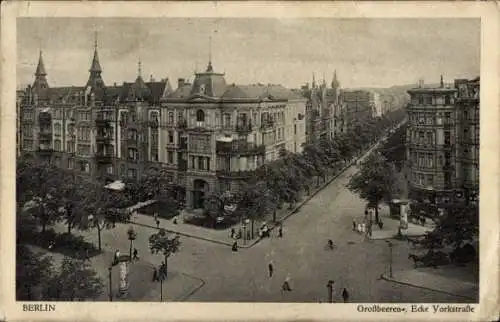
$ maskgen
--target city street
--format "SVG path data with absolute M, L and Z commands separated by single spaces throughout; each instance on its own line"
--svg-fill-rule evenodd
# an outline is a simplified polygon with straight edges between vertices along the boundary
M 192 301 L 209 301 L 310 302 L 326 302 L 328 297 L 326 282 L 334 279 L 334 301 L 342 301 L 341 294 L 343 287 L 347 288 L 353 302 L 458 302 L 465 301 L 460 298 L 432 291 L 397 284 L 380 279 L 380 274 L 388 272 L 389 252 L 386 242 L 369 240 L 352 230 L 352 219 L 364 212 L 364 201 L 344 188 L 350 177 L 357 171 L 353 165 L 301 208 L 299 212 L 284 222 L 284 238 L 273 237 L 263 240 L 250 248 L 232 252 L 230 247 L 197 239 L 182 237 L 181 251 L 169 258 L 169 269 L 204 281 L 205 285 L 185 300 Z M 148 247 L 148 238 L 156 229 L 135 225 L 138 236 L 133 246 L 139 250 L 140 261 L 156 265 L 161 264 L 162 256 L 150 254 Z M 115 229 L 103 232 L 103 247 L 110 252 L 119 249 L 124 253 L 129 249 L 126 234 L 129 225 L 118 225 Z M 393 252 L 393 266 L 395 271 L 412 268 L 412 263 L 407 259 L 409 247 L 407 243 L 395 241 Z M 165 300 L 179 298 L 170 294 L 183 294 L 190 290 L 173 290 L 165 283 Z M 292 292 L 281 292 L 281 286 L 288 275 Z M 334 251 L 324 250 L 328 239 L 332 239 L 337 247 Z M 95 242 L 97 237 L 95 232 L 85 232 L 86 239 Z M 272 261 L 275 273 L 269 278 L 268 265 Z M 149 278 L 151 271 L 143 271 Z M 143 285 L 131 285 L 131 289 Z

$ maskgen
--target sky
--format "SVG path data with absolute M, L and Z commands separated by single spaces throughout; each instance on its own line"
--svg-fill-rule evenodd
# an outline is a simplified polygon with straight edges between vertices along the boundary
M 225 72 L 227 84 L 281 84 L 294 89 L 311 80 L 314 72 L 317 83 L 324 79 L 330 84 L 335 69 L 343 88 L 369 87 L 388 87 L 393 85 L 416 84 L 420 78 L 427 83 L 438 83 L 441 73 L 447 83 L 456 78 L 472 78 L 480 75 L 480 19 L 450 18 L 400 19 L 334 18 L 280 19 L 258 18 L 102 18 L 17 18 L 17 86 L 31 84 L 41 48 L 50 86 L 82 86 L 86 83 L 93 52 L 94 40 L 97 33 L 99 56 L 105 83 L 110 85 L 133 81 L 137 77 L 139 58 L 142 66 L 142 77 L 149 79 L 151 74 L 157 80 L 168 77 L 174 86 L 179 78 L 193 79 L 195 70 L 200 71 L 206 68 L 211 47 L 212 62 L 216 72 Z

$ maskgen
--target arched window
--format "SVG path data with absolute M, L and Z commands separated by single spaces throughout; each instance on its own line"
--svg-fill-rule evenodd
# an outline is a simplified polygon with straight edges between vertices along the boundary
M 205 120 L 205 113 L 201 109 L 196 112 L 196 121 L 199 122 L 204 122 Z

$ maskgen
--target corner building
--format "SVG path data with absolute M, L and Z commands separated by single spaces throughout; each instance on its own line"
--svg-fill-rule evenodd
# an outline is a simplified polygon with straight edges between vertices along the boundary
M 305 137 L 305 98 L 279 85 L 239 85 L 226 83 L 224 74 L 215 72 L 210 61 L 205 72 L 196 73 L 192 84 L 182 79 L 178 80 L 177 90 L 161 99 L 160 162 L 168 169 L 173 181 L 186 188 L 186 208 L 202 208 L 205 197 L 215 192 L 237 191 L 246 180 L 251 177 L 254 170 L 264 163 L 278 158 L 280 150 L 288 150 L 292 152 L 301 152 Z
M 427 200 L 437 204 L 448 203 L 453 200 L 465 198 L 473 201 L 477 200 L 479 184 L 479 79 L 473 81 L 461 80 L 455 80 L 455 86 L 449 85 L 445 86 L 441 78 L 441 86 L 433 88 L 425 88 L 421 82 L 417 88 L 408 91 L 412 99 L 408 107 L 408 114 L 409 126 L 407 132 L 407 158 L 409 166 L 409 177 L 410 199 Z

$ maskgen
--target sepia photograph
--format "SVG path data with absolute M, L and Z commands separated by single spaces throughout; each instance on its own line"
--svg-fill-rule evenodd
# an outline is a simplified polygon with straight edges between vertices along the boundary
M 239 303 L 352 304 L 356 313 L 419 312 L 473 314 L 480 301 L 480 276 L 485 268 L 480 258 L 480 184 L 486 172 L 480 171 L 481 111 L 482 26 L 480 17 L 230 17 L 105 17 L 16 17 L 15 76 L 15 132 L 9 140 L 15 150 L 15 187 L 13 295 L 24 311 L 57 311 L 57 302 Z M 386 305 L 408 303 L 400 309 Z

